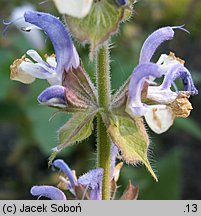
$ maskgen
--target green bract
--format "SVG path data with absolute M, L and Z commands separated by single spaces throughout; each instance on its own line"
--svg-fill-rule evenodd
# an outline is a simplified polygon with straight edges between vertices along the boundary
M 149 163 L 147 155 L 149 143 L 148 134 L 147 136 L 146 130 L 143 123 L 142 118 L 131 119 L 128 115 L 123 116 L 119 115 L 115 115 L 110 118 L 110 123 L 108 129 L 108 131 L 112 140 L 116 145 L 120 151 L 121 153 L 122 159 L 128 163 L 133 164 L 137 164 L 135 163 L 141 162 L 145 165 L 151 174 L 155 179 L 157 182 L 157 178 L 151 167 L 150 163 Z
M 84 112 L 79 112 L 73 115 L 71 119 L 64 125 L 60 128 L 58 132 L 59 138 L 59 144 L 57 147 L 58 150 L 62 150 L 63 148 L 75 143 L 83 140 L 90 136 L 92 132 L 93 128 L 93 121 L 94 117 L 98 110 L 90 110 L 90 109 Z
M 56 156 L 58 152 L 59 152 L 66 147 L 67 147 L 83 140 L 89 137 L 91 134 L 93 130 L 93 120 L 95 116 L 98 111 L 98 109 L 89 109 L 82 112 L 78 112 L 73 114 L 71 118 L 59 129 L 58 134 L 58 145 L 57 147 L 53 149 L 53 152 L 49 159 L 49 164 L 50 166 L 52 162 Z

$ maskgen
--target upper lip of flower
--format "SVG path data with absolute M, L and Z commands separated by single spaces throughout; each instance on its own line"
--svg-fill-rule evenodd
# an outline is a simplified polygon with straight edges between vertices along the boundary
M 29 12 L 25 12 L 24 17 L 25 17 L 25 21 L 34 25 L 44 30 L 50 39 L 53 45 L 55 51 L 57 64 L 56 69 L 57 74 L 60 75 L 63 73 L 64 69 L 67 69 L 72 66 L 73 62 L 75 58 L 74 50 L 72 41 L 68 32 L 68 31 L 60 20 L 56 17 L 47 13 L 28 11 Z
M 177 58 L 171 53 L 170 56 L 164 55 L 161 57 L 157 63 L 149 63 L 152 57 L 159 46 L 165 41 L 173 39 L 175 29 L 181 29 L 187 31 L 181 26 L 176 27 L 164 27 L 157 30 L 150 35 L 145 41 L 142 47 L 139 60 L 139 65 L 135 68 L 130 80 L 128 94 L 128 102 L 126 110 L 132 117 L 139 116 L 147 116 L 149 112 L 147 112 L 149 108 L 152 109 L 152 106 L 147 105 L 142 103 L 141 99 L 141 95 L 145 82 L 149 80 L 149 78 L 153 79 L 158 78 L 164 75 L 164 80 L 160 86 L 148 86 L 147 93 L 147 98 L 159 103 L 158 105 L 154 105 L 155 109 L 169 110 L 171 112 L 171 108 L 164 107 L 163 105 L 167 105 L 171 103 L 176 99 L 180 92 L 174 92 L 170 89 L 175 79 L 180 78 L 182 79 L 184 87 L 184 91 L 187 96 L 194 95 L 198 94 L 198 91 L 194 85 L 191 75 L 187 68 L 183 65 L 184 63 L 183 61 Z M 172 113 L 173 117 L 174 120 L 174 114 Z

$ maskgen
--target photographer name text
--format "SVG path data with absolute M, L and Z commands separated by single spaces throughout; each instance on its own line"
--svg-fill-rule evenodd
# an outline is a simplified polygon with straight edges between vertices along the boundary
M 4 204 L 3 207 L 3 212 L 5 215 L 9 213 L 11 214 L 24 213 L 51 213 L 49 212 L 56 213 L 81 213 L 82 211 L 82 209 L 80 203 L 79 203 L 76 205 L 58 204 L 54 203 L 50 205 L 47 205 L 43 203 L 44 204 L 38 205 L 29 205 L 21 204 L 23 205 L 8 204 Z

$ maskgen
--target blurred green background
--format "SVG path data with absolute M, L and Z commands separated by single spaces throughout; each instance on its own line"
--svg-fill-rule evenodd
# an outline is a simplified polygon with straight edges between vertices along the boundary
M 28 86 L 9 79 L 9 66 L 16 58 L 20 58 L 27 50 L 33 47 L 15 26 L 11 27 L 7 33 L 6 38 L 2 36 L 3 27 L 2 20 L 8 21 L 11 13 L 16 7 L 28 2 L 32 3 L 39 10 L 59 15 L 51 1 L 40 5 L 40 1 L 0 0 L 1 35 L 0 40 L 0 160 L 0 199 L 32 199 L 29 190 L 32 185 L 49 184 L 55 186 L 58 182 L 58 173 L 48 170 L 47 161 L 52 149 L 56 144 L 56 130 L 69 118 L 64 114 L 60 114 L 50 121 L 48 121 L 55 109 L 39 106 L 36 99 L 39 93 L 48 85 L 46 81 L 39 80 Z M 159 183 L 156 184 L 144 166 L 135 167 L 124 165 L 118 184 L 119 186 L 117 198 L 128 184 L 128 179 L 140 187 L 139 199 L 201 199 L 201 118 L 199 110 L 201 105 L 201 94 L 190 99 L 194 108 L 189 119 L 177 119 L 171 129 L 161 135 L 157 135 L 148 130 L 150 136 L 152 165 L 159 176 Z M 200 90 L 201 82 L 201 0 L 140 0 L 135 6 L 135 11 L 132 19 L 121 26 L 119 34 L 112 38 L 113 45 L 111 51 L 112 87 L 115 91 L 126 79 L 131 73 L 138 60 L 139 52 L 143 42 L 148 35 L 156 29 L 166 25 L 175 26 L 183 24 L 191 33 L 190 35 L 178 30 L 174 40 L 166 43 L 160 47 L 153 60 L 157 60 L 160 54 L 172 51 L 178 56 L 186 61 L 186 66 L 190 69 L 196 85 Z M 58 157 L 63 158 L 71 168 L 76 170 L 79 175 L 95 167 L 95 144 L 96 138 L 93 134 L 90 138 L 79 144 L 64 150 Z M 76 44 L 80 55 L 93 80 L 95 76 L 94 71 L 94 64 L 88 61 L 88 46 L 82 47 Z M 39 51 L 42 56 L 47 53 L 52 55 L 53 51 L 50 41 L 43 37 L 45 48 Z

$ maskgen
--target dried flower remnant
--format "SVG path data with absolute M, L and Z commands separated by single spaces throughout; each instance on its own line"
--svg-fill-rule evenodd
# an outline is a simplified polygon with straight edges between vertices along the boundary
M 191 110 L 193 109 L 191 104 L 188 99 L 189 96 L 185 93 L 183 93 L 181 92 L 177 97 L 174 102 L 171 103 L 170 106 L 173 112 L 176 117 L 180 117 L 187 118 L 190 114 Z
M 28 60 L 24 54 L 21 58 L 22 59 L 16 59 L 10 67 L 10 71 L 11 71 L 10 75 L 10 79 L 13 80 L 19 81 L 26 84 L 29 84 L 35 81 L 35 77 L 34 77 L 31 75 L 27 73 L 23 70 L 22 63 L 25 62 L 32 62 L 29 59 Z

